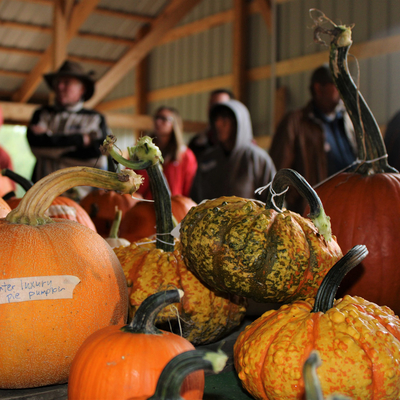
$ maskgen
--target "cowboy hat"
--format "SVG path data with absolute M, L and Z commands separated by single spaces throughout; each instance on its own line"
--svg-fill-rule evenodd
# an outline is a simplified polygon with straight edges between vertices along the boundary
M 55 86 L 55 82 L 57 78 L 64 77 L 72 77 L 78 79 L 82 82 L 85 87 L 85 91 L 83 95 L 83 100 L 86 101 L 90 99 L 94 93 L 95 83 L 91 76 L 92 76 L 93 72 L 86 73 L 83 69 L 78 63 L 66 60 L 61 66 L 58 71 L 50 73 L 44 75 L 45 80 L 51 90 L 54 90 Z

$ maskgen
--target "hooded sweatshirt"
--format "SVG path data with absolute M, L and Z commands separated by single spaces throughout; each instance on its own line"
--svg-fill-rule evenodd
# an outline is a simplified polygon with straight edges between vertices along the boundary
M 259 196 L 253 192 L 258 188 L 267 185 L 272 179 L 276 172 L 273 162 L 268 153 L 254 143 L 250 115 L 248 109 L 240 102 L 236 100 L 231 100 L 225 103 L 217 104 L 210 110 L 210 120 L 212 124 L 213 117 L 221 107 L 228 107 L 235 116 L 237 125 L 236 138 L 232 151 L 228 152 L 218 143 L 204 152 L 198 160 L 198 169 L 192 186 L 191 197 L 197 202 L 207 199 L 211 199 L 223 196 L 235 196 L 265 200 L 267 196 L 267 190 Z

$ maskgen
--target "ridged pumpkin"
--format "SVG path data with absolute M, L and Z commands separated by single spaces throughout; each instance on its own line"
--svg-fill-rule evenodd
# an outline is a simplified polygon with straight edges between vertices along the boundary
M 333 78 L 351 118 L 357 136 L 358 148 L 358 164 L 349 167 L 347 171 L 332 177 L 315 188 L 332 220 L 332 228 L 337 236 L 339 244 L 344 252 L 358 243 L 364 243 L 370 251 L 370 256 L 363 261 L 361 270 L 353 270 L 344 280 L 339 290 L 339 297 L 347 294 L 360 296 L 378 304 L 387 306 L 400 316 L 399 292 L 400 288 L 400 270 L 397 263 L 400 258 L 400 247 L 395 244 L 399 228 L 400 214 L 399 202 L 400 196 L 400 174 L 388 165 L 386 149 L 379 128 L 371 111 L 348 73 L 347 56 L 351 43 L 351 28 L 338 26 L 333 29 L 330 50 L 330 67 L 333 72 Z
M 155 391 L 158 379 L 163 369 L 171 359 L 177 355 L 190 350 L 195 350 L 190 342 L 178 335 L 157 329 L 154 324 L 156 316 L 161 309 L 173 303 L 179 302 L 184 294 L 181 290 L 174 289 L 157 293 L 146 299 L 129 325 L 117 326 L 112 326 L 101 329 L 86 339 L 80 348 L 73 361 L 68 382 L 68 400 L 83 400 L 100 399 L 104 400 L 125 399 L 134 396 L 151 396 Z M 185 400 L 197 400 L 202 398 L 204 389 L 204 371 L 195 371 L 187 377 L 182 387 L 181 393 Z
M 259 302 L 287 302 L 315 295 L 322 280 L 330 268 L 342 255 L 335 238 L 331 237 L 329 219 L 325 215 L 321 203 L 313 190 L 303 177 L 293 170 L 283 169 L 276 174 L 272 183 L 272 190 L 280 194 L 291 182 L 312 204 L 311 215 L 314 221 L 287 210 L 281 210 L 276 204 L 283 201 L 283 196 L 275 198 L 271 196 L 266 205 L 258 201 L 235 197 L 224 197 L 205 201 L 190 210 L 181 223 L 180 232 L 183 258 L 189 269 L 214 290 L 246 297 Z
M 138 199 L 143 198 L 139 193 L 121 195 L 113 191 L 97 190 L 93 190 L 79 202 L 80 204 L 87 213 L 88 213 L 96 227 L 97 231 L 102 237 L 106 238 L 110 231 L 115 214 L 115 207 L 122 211 L 122 218 L 125 216 L 126 212 L 138 203 Z
M 65 196 L 59 196 L 54 199 L 52 203 L 45 214 L 51 218 L 59 218 L 72 220 L 80 223 L 95 231 L 96 233 L 96 228 L 92 220 L 86 211 L 75 201 Z M 34 184 L 27 179 L 16 173 L 7 169 L 2 170 L 2 174 L 20 185 L 27 192 Z M 22 199 L 12 196 L 6 200 L 12 209 L 16 208 Z
M 120 228 L 120 236 L 132 242 L 138 241 L 140 238 L 150 237 L 156 233 L 156 219 L 154 203 L 145 201 L 147 202 L 139 202 L 133 207 L 127 211 L 122 220 Z M 176 195 L 171 197 L 171 201 L 172 213 L 175 219 L 178 223 L 182 220 L 190 209 L 192 207 L 197 205 L 193 200 L 186 196 Z
M 171 232 L 173 228 L 170 193 L 158 161 L 161 154 L 159 150 L 148 137 L 142 137 L 134 149 L 130 149 L 131 153 L 145 152 L 139 160 L 145 160 L 148 152 L 153 164 L 147 168 L 155 207 L 157 235 L 155 242 L 148 239 L 143 239 L 138 243 L 134 243 L 129 246 L 114 249 L 121 263 L 130 287 L 130 301 L 133 314 L 145 298 L 152 294 L 165 289 L 172 285 L 185 291 L 185 296 L 181 304 L 177 306 L 177 310 L 166 310 L 159 314 L 156 324 L 165 324 L 170 322 L 178 333 L 181 327 L 183 336 L 196 345 L 213 342 L 225 336 L 242 323 L 246 310 L 246 303 L 244 299 L 234 296 L 216 293 L 208 288 L 193 275 L 186 267 L 182 260 L 179 241 L 174 242 Z M 108 148 L 109 154 L 125 165 L 130 168 L 134 166 L 128 161 L 119 157 L 118 153 L 114 152 L 112 140 L 103 146 Z
M 105 326 L 124 323 L 127 317 L 128 296 L 125 278 L 119 261 L 104 239 L 92 230 L 74 221 L 46 217 L 45 212 L 56 196 L 73 186 L 89 185 L 127 192 L 136 191 L 140 182 L 135 175 L 117 174 L 86 167 L 73 167 L 54 172 L 41 180 L 27 192 L 17 208 L 0 221 L 1 290 L 0 295 L 0 389 L 11 389 L 36 387 L 67 382 L 71 361 L 79 347 L 90 334 Z M 70 297 L 55 298 L 67 292 L 65 282 L 72 282 Z
M 362 260 L 367 254 L 365 246 L 355 246 L 327 274 L 315 299 L 296 301 L 277 310 L 268 311 L 247 327 L 239 336 L 234 346 L 234 359 L 236 371 L 244 386 L 256 399 L 280 400 L 285 399 L 301 399 L 304 394 L 304 385 L 301 372 L 303 364 L 313 349 L 320 353 L 322 364 L 318 372 L 324 396 L 337 392 L 358 400 L 398 400 L 400 395 L 400 319 L 386 306 L 381 307 L 360 297 L 352 297 L 347 295 L 342 299 L 334 300 L 338 285 L 346 272 Z

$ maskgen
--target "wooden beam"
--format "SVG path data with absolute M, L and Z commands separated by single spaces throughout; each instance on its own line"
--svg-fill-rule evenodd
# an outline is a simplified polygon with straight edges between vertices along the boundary
M 92 107 L 99 103 L 123 78 L 129 71 L 133 68 L 157 45 L 161 38 L 187 14 L 195 6 L 202 0 L 193 0 L 189 1 L 183 0 L 173 0 L 167 7 L 165 11 L 158 17 L 152 25 L 150 31 L 143 39 L 138 42 L 97 82 L 95 95 L 89 101 L 87 106 Z
M 151 130 L 153 127 L 153 120 L 151 116 L 147 115 L 134 115 L 108 112 L 104 113 L 108 126 L 112 128 L 126 128 L 135 130 Z M 40 105 L 23 103 L 5 102 L 0 102 L 0 106 L 3 112 L 4 120 L 10 122 L 16 122 L 27 125 L 31 119 L 32 115 L 36 109 L 40 107 Z M 197 121 L 184 121 L 184 130 L 187 132 L 197 132 L 205 128 L 206 123 Z
M 19 90 L 13 95 L 12 100 L 18 102 L 26 102 L 31 96 L 44 77 L 42 75 L 50 70 L 54 43 L 52 42 L 31 72 Z M 71 16 L 71 22 L 68 28 L 67 37 L 67 42 L 69 42 L 75 35 L 80 27 L 91 13 L 96 6 L 99 0 L 82 0 L 81 2 L 74 6 Z
M 228 74 L 226 75 L 220 76 L 192 82 L 162 89 L 154 90 L 149 93 L 148 98 L 149 102 L 151 102 L 177 97 L 189 95 L 189 94 L 206 92 L 210 91 L 219 87 L 231 87 L 233 82 L 233 74 Z
M 104 112 L 112 110 L 128 108 L 132 107 L 136 107 L 136 96 L 131 95 L 113 100 L 105 101 L 98 104 L 95 108 L 96 110 L 100 112 Z
M 170 30 L 162 39 L 159 43 L 159 45 L 162 45 L 172 41 L 176 40 L 211 29 L 211 28 L 225 24 L 233 21 L 234 17 L 233 9 L 229 10 L 223 11 L 201 19 L 175 28 Z
M 247 9 L 245 0 L 234 0 L 234 11 L 233 34 L 233 59 L 232 63 L 233 77 L 233 92 L 237 100 L 245 102 L 246 92 L 246 62 L 247 58 L 246 53 L 246 31 Z
M 271 33 L 272 19 L 270 0 L 254 0 L 255 3 L 257 3 L 258 8 L 264 20 L 268 30 L 270 34 Z M 274 1 L 276 0 L 271 0 Z
M 29 72 L 10 70 L 0 69 L 0 75 L 5 76 L 7 76 L 21 79 L 25 79 L 29 76 Z
M 67 36 L 68 22 L 73 3 L 71 0 L 55 0 L 53 11 L 53 40 L 54 44 L 53 49 L 53 58 L 52 67 L 53 71 L 57 70 L 62 64 L 65 60 L 67 56 L 67 45 L 68 45 L 66 37 Z

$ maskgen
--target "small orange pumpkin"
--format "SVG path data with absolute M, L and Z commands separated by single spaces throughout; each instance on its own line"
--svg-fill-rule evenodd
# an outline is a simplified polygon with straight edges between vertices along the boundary
M 135 396 L 150 396 L 154 393 L 158 379 L 163 369 L 172 358 L 181 353 L 195 349 L 190 342 L 178 335 L 157 329 L 154 324 L 158 312 L 167 305 L 181 301 L 183 291 L 176 289 L 157 293 L 147 298 L 141 305 L 130 325 L 106 327 L 96 332 L 87 339 L 80 348 L 73 361 L 68 384 L 68 400 L 99 399 L 107 400 L 116 399 L 124 399 Z M 204 389 L 204 371 L 196 371 L 187 377 L 181 389 L 181 395 L 187 400 L 197 400 L 202 398 Z
M 96 227 L 97 231 L 102 237 L 106 238 L 110 231 L 115 215 L 115 207 L 122 211 L 122 218 L 124 218 L 126 212 L 136 205 L 138 201 L 142 197 L 139 193 L 121 195 L 113 191 L 107 191 L 99 189 L 101 190 L 93 190 L 83 198 L 80 202 L 81 207 L 88 213 Z

